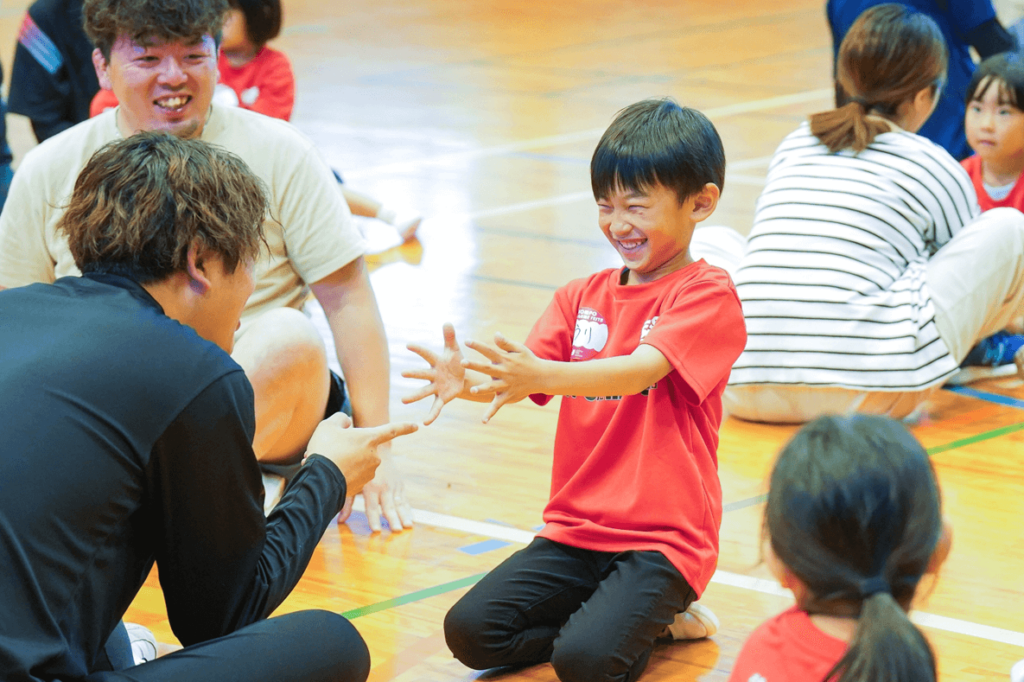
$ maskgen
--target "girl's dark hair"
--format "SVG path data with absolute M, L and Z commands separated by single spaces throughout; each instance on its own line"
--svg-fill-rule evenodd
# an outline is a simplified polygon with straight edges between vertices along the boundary
M 870 8 L 861 14 L 843 39 L 836 62 L 836 86 L 847 99 L 845 104 L 829 111 L 810 116 L 811 131 L 833 152 L 849 148 L 859 152 L 866 148 L 877 135 L 891 129 L 885 120 L 866 118 L 870 112 L 889 118 L 894 117 L 900 104 L 909 101 L 924 88 L 932 86 L 936 98 L 944 81 L 947 67 L 947 50 L 942 33 L 933 18 L 900 4 L 883 4 Z
M 261 47 L 280 34 L 282 23 L 282 10 L 280 0 L 227 0 L 230 6 L 241 11 L 245 18 L 248 38 L 256 47 Z
M 935 680 L 935 657 L 923 634 L 909 621 L 906 611 L 918 583 L 928 567 L 942 531 L 941 501 L 936 479 L 925 450 L 901 424 L 884 417 L 859 415 L 848 417 L 822 417 L 803 427 L 781 452 L 772 472 L 765 516 L 765 528 L 776 556 L 807 588 L 811 596 L 799 606 L 809 612 L 836 615 L 859 615 L 856 633 L 846 654 L 825 679 L 843 682 L 917 682 Z
M 164 132 L 145 132 L 105 145 L 93 155 L 79 175 L 72 196 L 56 228 L 67 235 L 73 260 L 83 273 L 103 271 L 124 275 L 142 283 L 164 280 L 175 272 L 186 270 L 189 248 L 196 243 L 221 258 L 226 272 L 233 272 L 239 263 L 256 259 L 263 244 L 263 222 L 269 211 L 265 186 L 238 156 L 198 140 L 184 140 Z
M 981 62 L 974 74 L 967 89 L 966 103 L 982 99 L 992 85 L 998 86 L 999 104 L 1008 104 L 1024 111 L 1024 54 L 1017 52 L 1005 52 L 990 57 Z
M 620 111 L 597 145 L 591 161 L 592 188 L 595 199 L 607 198 L 616 189 L 644 192 L 658 185 L 674 190 L 680 204 L 710 183 L 716 184 L 721 191 L 724 187 L 725 157 L 721 140 L 712 123 L 699 110 L 683 107 L 668 98 L 643 100 Z

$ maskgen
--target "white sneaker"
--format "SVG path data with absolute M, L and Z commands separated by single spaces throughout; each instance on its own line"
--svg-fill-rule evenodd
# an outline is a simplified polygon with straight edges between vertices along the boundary
M 135 665 L 139 665 L 146 662 L 154 660 L 157 656 L 157 642 L 152 632 L 147 628 L 141 625 L 128 622 L 123 623 L 128 634 L 131 645 Z
M 1024 682 L 1024 660 L 1019 661 L 1011 668 L 1010 675 L 1011 682 Z
M 720 623 L 718 619 L 710 609 L 697 602 L 692 602 L 686 611 L 676 615 L 674 621 L 666 629 L 674 640 L 689 640 L 705 638 L 713 635 L 718 631 Z
M 995 366 L 969 366 L 961 368 L 956 374 L 947 379 L 946 383 L 954 386 L 966 384 L 981 380 L 1011 376 L 1016 375 L 1017 371 L 1015 364 L 1011 363 L 1010 364 Z
M 402 210 L 397 210 L 387 206 L 382 206 L 378 212 L 376 218 L 393 226 L 404 241 L 408 241 L 414 237 L 419 226 L 422 221 L 422 215 L 412 211 Z

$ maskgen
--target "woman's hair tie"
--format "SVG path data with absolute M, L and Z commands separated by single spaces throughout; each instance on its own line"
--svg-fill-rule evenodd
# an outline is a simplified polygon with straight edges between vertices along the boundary
M 864 98 L 859 96 L 851 97 L 849 101 L 858 104 L 866 111 L 870 109 L 872 105 Z

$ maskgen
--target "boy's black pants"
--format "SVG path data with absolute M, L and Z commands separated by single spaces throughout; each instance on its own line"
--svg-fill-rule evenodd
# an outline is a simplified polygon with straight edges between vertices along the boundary
M 550 660 L 560 680 L 567 682 L 635 681 L 647 666 L 655 641 L 669 623 L 696 598 L 696 594 L 676 568 L 661 553 L 654 551 L 600 552 L 575 548 L 537 537 L 528 546 L 503 562 L 471 589 L 446 615 L 444 627 L 447 644 L 457 659 L 474 669 L 535 664 Z

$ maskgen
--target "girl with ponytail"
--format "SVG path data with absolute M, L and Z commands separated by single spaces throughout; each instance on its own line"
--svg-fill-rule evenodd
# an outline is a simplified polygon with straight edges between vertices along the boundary
M 948 553 L 952 533 L 942 520 L 939 489 L 925 450 L 901 424 L 884 417 L 862 415 L 849 417 L 822 417 L 804 427 L 781 452 L 772 473 L 764 523 L 764 558 L 782 585 L 792 590 L 798 605 L 761 625 L 746 642 L 733 669 L 730 681 L 805 682 L 935 682 L 935 659 L 926 638 L 908 619 L 907 611 L 923 575 L 935 572 Z

